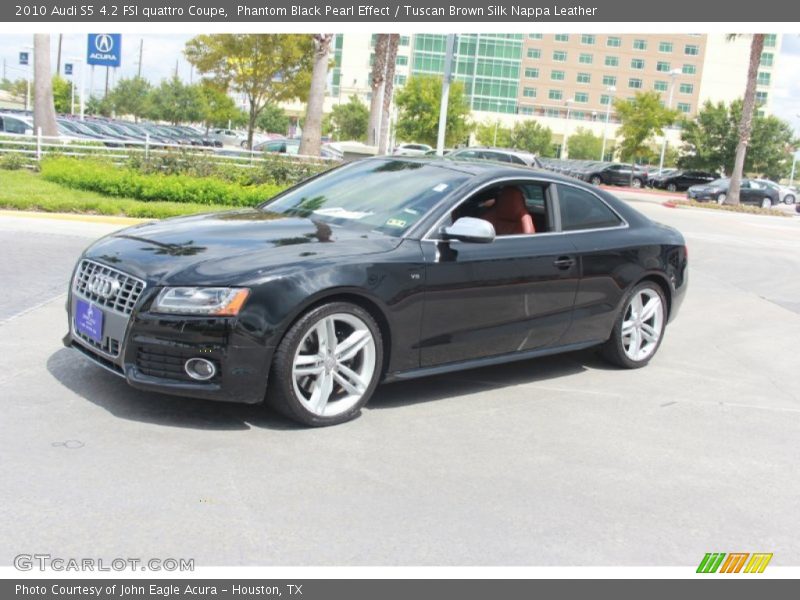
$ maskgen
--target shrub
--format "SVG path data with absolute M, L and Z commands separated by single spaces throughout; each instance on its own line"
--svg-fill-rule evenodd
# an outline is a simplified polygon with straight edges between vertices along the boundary
M 231 206 L 253 206 L 273 196 L 284 188 L 273 184 L 245 185 L 213 177 L 198 177 L 182 174 L 167 174 L 156 171 L 141 172 L 128 166 L 117 166 L 108 161 L 67 158 L 46 158 L 41 164 L 41 171 L 44 179 L 75 189 L 87 190 L 113 197 L 126 197 L 146 201 L 165 201 L 209 205 L 213 204 Z
M 23 168 L 27 165 L 28 161 L 22 154 L 16 153 L 5 153 L 0 156 L 0 169 L 9 170 L 18 170 Z

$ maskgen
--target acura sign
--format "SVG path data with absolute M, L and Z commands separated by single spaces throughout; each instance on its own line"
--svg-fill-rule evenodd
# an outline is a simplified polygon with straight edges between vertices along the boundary
M 92 65 L 112 67 L 119 67 L 121 64 L 121 34 L 98 33 L 100 34 L 88 34 L 87 64 Z

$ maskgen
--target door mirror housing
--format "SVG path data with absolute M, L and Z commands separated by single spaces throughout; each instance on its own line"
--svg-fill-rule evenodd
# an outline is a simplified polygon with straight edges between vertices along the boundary
M 493 225 L 489 222 L 485 220 L 471 217 L 461 217 L 455 221 L 453 225 L 443 228 L 442 233 L 445 239 L 449 239 L 472 243 L 490 243 L 494 241 L 496 234 Z

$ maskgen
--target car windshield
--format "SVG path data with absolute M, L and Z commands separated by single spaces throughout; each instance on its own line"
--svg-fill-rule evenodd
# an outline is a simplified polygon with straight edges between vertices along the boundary
M 294 216 L 371 231 L 377 231 L 395 237 L 401 236 L 433 207 L 438 201 L 468 178 L 467 174 L 430 163 L 395 160 L 368 160 L 356 162 L 334 170 L 297 187 L 261 206 L 262 210 L 287 216 Z
M 728 185 L 729 180 L 725 178 L 721 178 L 713 181 L 709 184 L 707 185 L 719 187 L 724 187 Z

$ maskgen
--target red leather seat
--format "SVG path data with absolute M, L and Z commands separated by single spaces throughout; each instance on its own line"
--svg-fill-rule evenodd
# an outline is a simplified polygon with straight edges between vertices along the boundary
M 497 235 L 535 234 L 535 227 L 531 216 L 527 209 L 524 195 L 518 186 L 506 186 L 501 189 L 493 206 L 483 214 L 482 218 L 492 223 Z

